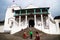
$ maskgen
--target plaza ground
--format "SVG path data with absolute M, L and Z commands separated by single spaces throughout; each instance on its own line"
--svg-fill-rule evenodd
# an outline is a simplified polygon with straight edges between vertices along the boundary
M 41 34 L 40 35 L 41 40 L 60 40 L 60 35 L 55 35 L 47 34 L 34 28 L 27 28 L 25 29 L 24 29 L 12 35 L 13 34 L 4 33 L 0 33 L 0 40 L 33 40 L 35 39 L 35 31 L 37 31 Z M 30 39 L 29 37 L 26 39 L 23 38 L 22 36 L 24 31 L 26 31 L 28 34 L 29 36 L 29 31 L 32 30 L 33 34 L 33 39 Z

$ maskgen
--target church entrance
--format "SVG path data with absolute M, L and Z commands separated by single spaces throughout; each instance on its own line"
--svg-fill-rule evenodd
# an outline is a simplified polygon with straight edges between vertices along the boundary
M 29 20 L 29 27 L 34 27 L 35 23 L 34 20 L 30 19 L 32 20 Z

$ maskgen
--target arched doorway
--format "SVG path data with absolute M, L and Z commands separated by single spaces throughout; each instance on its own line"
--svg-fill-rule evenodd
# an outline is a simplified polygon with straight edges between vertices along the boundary
M 35 23 L 33 19 L 30 19 L 29 22 L 29 27 L 34 27 Z

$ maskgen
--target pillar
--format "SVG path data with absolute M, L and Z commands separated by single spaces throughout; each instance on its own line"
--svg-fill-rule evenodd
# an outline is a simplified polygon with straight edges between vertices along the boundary
M 56 31 L 59 35 L 59 29 L 60 31 L 59 27 L 59 23 L 60 22 L 56 21 Z
M 43 20 L 42 9 L 40 9 L 41 13 L 40 11 L 41 15 L 41 23 L 42 25 L 41 30 L 45 29 L 44 28 Z
M 34 15 L 35 26 L 36 28 L 36 15 Z
M 43 15 L 41 13 L 41 18 L 42 26 L 43 28 Z
M 35 26 L 36 28 L 36 9 L 34 9 L 34 18 Z
M 28 25 L 27 22 L 28 21 L 27 18 L 27 11 L 26 9 L 26 14 L 25 19 L 26 23 L 25 21 L 26 27 Z
M 21 16 L 19 16 L 19 28 L 21 25 Z
M 19 28 L 21 25 L 21 12 L 20 10 L 19 21 Z

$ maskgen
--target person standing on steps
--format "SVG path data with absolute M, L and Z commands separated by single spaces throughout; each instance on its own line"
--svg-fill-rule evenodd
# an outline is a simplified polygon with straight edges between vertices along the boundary
M 40 40 L 40 36 L 38 32 L 36 30 L 36 33 L 35 40 Z
M 32 39 L 33 33 L 32 31 L 29 32 L 30 36 L 30 39 Z
M 28 38 L 28 34 L 24 31 L 23 36 L 24 39 Z

